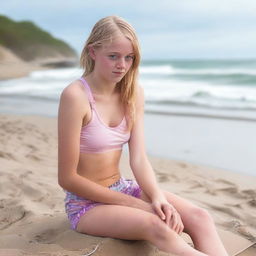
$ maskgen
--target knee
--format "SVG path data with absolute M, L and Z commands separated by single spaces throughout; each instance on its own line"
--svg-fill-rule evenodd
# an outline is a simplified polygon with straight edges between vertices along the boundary
M 195 228 L 200 229 L 208 227 L 209 225 L 213 225 L 213 223 L 214 223 L 212 218 L 208 211 L 199 207 L 196 207 L 192 209 L 191 214 L 191 223 L 194 229 Z
M 170 235 L 170 231 L 171 231 L 168 227 L 158 216 L 153 215 L 149 217 L 148 218 L 146 221 L 146 227 L 145 232 L 146 240 L 152 241 L 153 240 L 164 240 Z

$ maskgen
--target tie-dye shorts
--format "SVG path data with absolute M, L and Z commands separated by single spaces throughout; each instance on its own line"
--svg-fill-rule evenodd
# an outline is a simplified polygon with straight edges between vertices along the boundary
M 68 216 L 71 226 L 72 229 L 76 230 L 77 225 L 80 219 L 86 212 L 95 207 L 99 205 L 103 205 L 105 203 L 100 203 L 95 201 L 89 200 L 85 198 L 78 196 L 76 194 L 66 191 L 65 204 L 65 209 Z M 141 189 L 135 180 L 126 179 L 122 177 L 118 180 L 118 181 L 110 186 L 109 185 L 109 189 L 116 191 L 139 198 L 141 193 Z

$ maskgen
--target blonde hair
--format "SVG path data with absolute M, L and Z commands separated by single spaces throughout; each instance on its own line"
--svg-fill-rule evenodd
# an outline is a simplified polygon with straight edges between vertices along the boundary
M 132 65 L 127 74 L 123 77 L 121 81 L 117 83 L 117 88 L 120 93 L 121 101 L 125 109 L 125 114 L 128 121 L 128 130 L 131 129 L 135 119 L 135 105 L 137 86 L 138 73 L 138 69 L 140 61 L 140 54 L 139 43 L 134 29 L 128 22 L 121 18 L 117 16 L 108 16 L 98 21 L 94 26 L 86 42 L 81 54 L 80 60 L 80 64 L 84 71 L 83 76 L 90 74 L 94 68 L 94 60 L 90 57 L 89 50 L 91 46 L 95 48 L 102 47 L 106 43 L 111 43 L 115 38 L 121 34 L 131 41 L 133 48 L 134 57 Z

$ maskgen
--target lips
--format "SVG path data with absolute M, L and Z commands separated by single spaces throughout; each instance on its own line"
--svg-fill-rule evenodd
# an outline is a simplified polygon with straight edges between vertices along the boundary
M 125 75 L 124 74 L 124 72 L 120 72 L 119 71 L 115 72 L 112 72 L 115 74 L 119 76 Z

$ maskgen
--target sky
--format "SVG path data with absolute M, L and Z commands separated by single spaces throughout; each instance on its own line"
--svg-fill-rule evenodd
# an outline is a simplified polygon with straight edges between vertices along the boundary
M 64 40 L 70 45 L 80 54 L 83 46 L 94 24 L 101 18 L 110 15 L 117 15 L 126 19 L 136 29 L 139 39 L 142 52 L 142 59 L 227 59 L 256 58 L 256 0 L 250 0 L 140 0 L 131 0 L 127 1 L 109 0 L 74 0 L 70 1 L 56 0 L 28 0 L 24 1 L 18 0 L 1 1 L 0 14 L 5 15 L 17 21 L 26 20 L 32 21 L 43 29 L 49 32 L 54 36 Z

